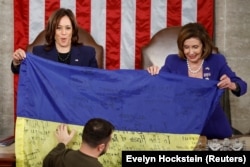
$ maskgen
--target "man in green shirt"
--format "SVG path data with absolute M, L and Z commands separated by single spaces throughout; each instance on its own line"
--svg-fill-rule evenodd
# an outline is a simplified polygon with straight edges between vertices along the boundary
M 109 122 L 103 119 L 99 118 L 93 118 L 88 121 L 85 126 L 83 130 L 82 137 L 82 143 L 79 150 L 73 150 L 65 147 L 71 140 L 75 134 L 75 130 L 73 130 L 69 133 L 67 126 L 68 125 L 62 124 L 59 125 L 56 131 L 56 137 L 58 141 L 58 145 L 49 152 L 46 156 L 43 161 L 43 167 L 58 167 L 62 166 L 67 167 L 78 167 L 82 166 L 95 167 L 102 167 L 102 164 L 98 161 L 98 157 L 104 154 L 107 150 L 112 137 L 112 134 L 114 130 L 114 126 Z

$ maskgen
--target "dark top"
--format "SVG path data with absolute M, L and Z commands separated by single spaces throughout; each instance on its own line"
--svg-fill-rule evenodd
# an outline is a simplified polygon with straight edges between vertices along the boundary
M 103 167 L 102 165 L 98 160 L 98 159 L 87 155 L 83 153 L 78 150 L 66 149 L 65 145 L 63 143 L 59 143 L 56 147 L 51 150 L 46 156 L 43 161 L 43 167 L 84 167 L 82 166 L 90 167 Z
M 74 65 L 79 66 L 91 67 L 98 68 L 97 61 L 95 57 L 95 50 L 93 47 L 80 45 L 81 46 L 72 46 L 71 49 L 70 54 L 70 58 L 68 64 L 66 61 L 66 64 Z M 44 49 L 45 47 L 44 45 L 34 46 L 32 52 L 33 54 L 53 61 L 62 62 L 58 57 L 59 55 L 56 49 L 56 47 L 53 47 L 51 50 L 47 51 Z M 11 64 L 11 68 L 12 72 L 18 74 L 20 69 L 20 65 L 16 67 L 14 67 L 13 62 Z
M 238 86 L 238 91 L 232 91 L 232 93 L 236 96 L 240 96 L 246 93 L 247 91 L 247 83 L 237 76 L 236 76 L 235 72 L 232 71 L 228 65 L 224 56 L 220 54 L 212 54 L 204 60 L 203 67 L 203 79 L 210 80 L 214 80 L 219 81 L 221 76 L 225 74 L 230 78 L 232 82 L 235 82 Z M 227 138 L 232 136 L 232 129 L 230 124 L 220 104 L 218 104 L 215 110 L 211 116 L 207 121 L 201 135 L 205 135 L 209 138 Z M 188 69 L 186 60 L 182 59 L 176 54 L 172 54 L 172 55 L 167 56 L 164 66 L 161 68 L 160 72 L 162 71 L 169 72 L 185 76 L 188 76 Z M 193 104 L 196 105 L 200 105 L 198 104 Z

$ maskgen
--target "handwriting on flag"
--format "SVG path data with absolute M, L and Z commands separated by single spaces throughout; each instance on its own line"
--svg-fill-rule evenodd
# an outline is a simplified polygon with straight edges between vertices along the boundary
M 194 134 L 188 134 L 184 135 L 178 134 L 156 133 L 133 132 L 131 131 L 115 131 L 112 138 L 108 152 L 104 156 L 100 157 L 100 161 L 103 163 L 104 167 L 117 167 L 121 166 L 122 151 L 127 150 L 193 150 L 196 145 L 200 135 Z M 28 167 L 26 166 L 38 167 L 42 166 L 43 159 L 50 150 L 58 144 L 54 135 L 56 127 L 60 124 L 57 122 L 43 121 L 18 117 L 17 121 L 16 142 L 17 140 L 16 146 L 17 166 L 20 167 Z M 82 131 L 83 126 L 73 125 L 69 125 L 70 130 L 74 128 L 77 132 L 73 140 L 69 143 L 68 147 L 76 150 L 80 148 Z M 24 128 L 22 131 L 20 127 Z
M 100 117 L 108 120 L 114 124 L 116 128 L 110 149 L 101 159 L 107 166 L 116 166 L 121 163 L 121 150 L 192 150 L 195 146 L 207 118 L 213 111 L 219 100 L 222 90 L 218 89 L 216 85 L 217 81 L 210 81 L 180 76 L 167 73 L 162 73 L 156 76 L 151 76 L 144 70 L 113 70 L 113 71 L 90 68 L 72 66 L 59 63 L 44 59 L 34 55 L 27 53 L 27 57 L 22 63 L 20 72 L 17 113 L 16 140 L 16 151 L 17 163 L 21 166 L 28 164 L 31 166 L 39 166 L 47 152 L 56 145 L 54 134 L 56 127 L 59 123 L 65 123 L 70 125 L 70 128 L 76 128 L 78 132 L 71 144 L 74 149 L 78 148 L 80 144 L 82 126 L 91 118 L 96 117 Z

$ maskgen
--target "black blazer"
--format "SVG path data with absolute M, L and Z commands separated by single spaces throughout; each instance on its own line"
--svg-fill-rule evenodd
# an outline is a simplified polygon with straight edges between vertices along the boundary
M 93 47 L 80 45 L 81 46 L 72 46 L 71 49 L 71 54 L 70 65 L 83 66 L 87 67 L 91 67 L 98 68 L 97 61 L 95 57 L 95 50 Z M 45 47 L 44 45 L 40 45 L 38 46 L 33 47 L 33 54 L 43 58 L 48 59 L 54 61 L 58 61 L 58 53 L 55 46 L 51 50 L 47 51 L 44 49 Z M 12 72 L 18 74 L 20 69 L 20 65 L 16 67 L 15 68 L 12 61 L 11 68 Z

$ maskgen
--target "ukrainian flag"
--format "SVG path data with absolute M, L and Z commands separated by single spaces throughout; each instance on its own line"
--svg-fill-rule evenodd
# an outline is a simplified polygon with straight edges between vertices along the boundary
M 206 120 L 212 113 L 222 93 L 216 86 L 217 82 L 180 76 L 167 73 L 162 73 L 153 77 L 144 70 L 107 70 L 84 67 L 72 66 L 44 59 L 28 53 L 26 58 L 22 63 L 19 76 L 17 107 L 17 114 L 15 146 L 17 163 L 17 167 L 28 167 L 26 166 L 38 167 L 42 166 L 42 161 L 45 156 L 57 143 L 54 133 L 56 128 L 61 122 L 69 125 L 70 129 L 76 129 L 78 133 L 68 147 L 75 149 L 79 149 L 81 142 L 82 126 L 90 119 L 94 117 L 98 117 L 103 118 L 113 123 L 116 127 L 109 150 L 106 154 L 100 157 L 100 161 L 107 167 L 114 167 L 121 166 L 121 152 L 124 150 L 193 150 L 196 145 L 203 127 Z

